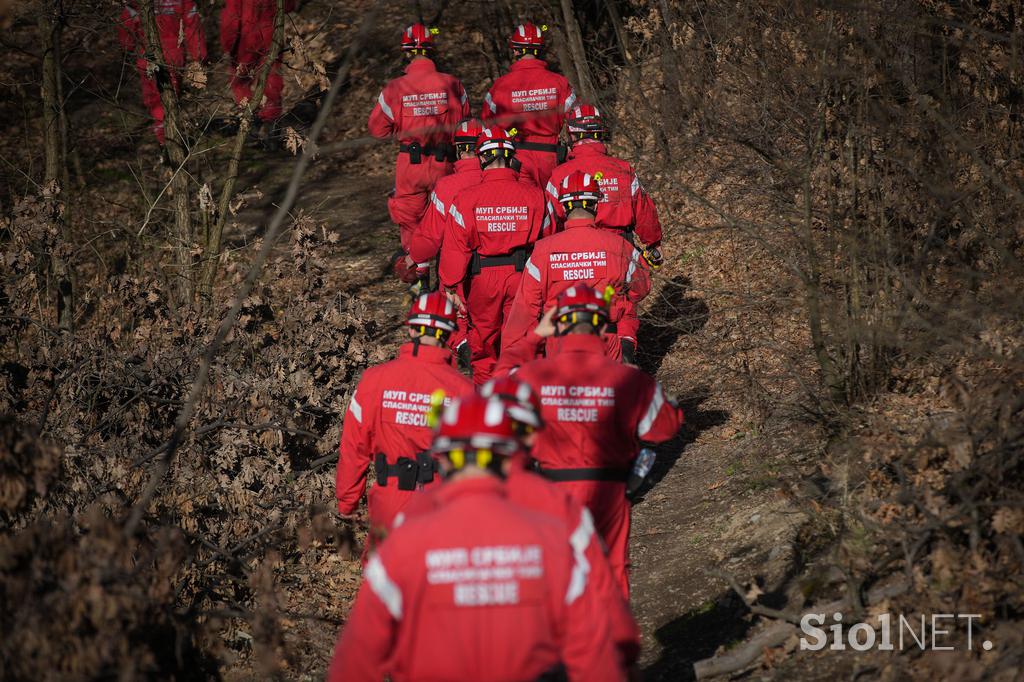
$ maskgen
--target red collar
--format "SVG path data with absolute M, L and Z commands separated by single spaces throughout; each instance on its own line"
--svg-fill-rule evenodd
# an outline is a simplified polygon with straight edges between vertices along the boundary
M 416 344 L 412 342 L 408 342 L 400 346 L 399 357 L 404 358 L 410 358 L 414 357 L 418 360 L 425 362 L 439 364 L 450 364 L 452 357 L 451 351 L 446 347 L 429 346 L 425 344 Z M 414 349 L 418 345 L 418 350 L 414 355 Z
M 559 354 L 564 353 L 585 353 L 606 356 L 605 342 L 600 336 L 591 334 L 567 334 L 558 338 L 557 351 Z
M 404 71 L 407 74 L 423 72 L 432 72 L 436 71 L 436 66 L 432 60 L 428 58 L 420 58 L 410 62 L 406 67 Z
M 479 160 L 476 158 L 468 158 L 466 159 L 457 159 L 454 165 L 454 171 L 457 173 L 469 172 L 475 170 L 480 171 Z
M 575 228 L 587 227 L 597 229 L 597 226 L 593 218 L 578 218 L 574 219 L 567 219 L 564 224 L 564 229 L 567 230 Z
M 532 69 L 540 69 L 547 70 L 547 63 L 543 60 L 534 58 L 536 59 L 520 59 L 512 63 L 509 71 L 514 71 Z
M 483 169 L 482 176 L 483 182 L 503 180 L 517 180 L 518 178 L 517 174 L 511 169 L 506 167 L 504 168 L 497 168 Z
M 592 141 L 581 141 L 574 143 L 569 153 L 568 158 L 572 159 L 581 156 L 607 156 L 607 148 L 602 142 L 590 140 Z
M 447 482 L 436 491 L 437 498 L 440 505 L 446 504 L 457 498 L 473 495 L 483 495 L 505 497 L 505 492 L 502 480 L 493 475 L 485 475 Z

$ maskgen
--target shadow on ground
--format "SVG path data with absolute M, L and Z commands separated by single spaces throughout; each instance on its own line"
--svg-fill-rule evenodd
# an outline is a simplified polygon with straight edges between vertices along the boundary
M 655 299 L 655 304 L 647 307 L 640 319 L 637 358 L 639 367 L 648 373 L 656 374 L 663 361 L 680 336 L 696 334 L 707 323 L 709 316 L 709 308 L 703 299 L 688 295 L 691 280 L 683 275 L 678 275 L 667 282 L 651 296 Z

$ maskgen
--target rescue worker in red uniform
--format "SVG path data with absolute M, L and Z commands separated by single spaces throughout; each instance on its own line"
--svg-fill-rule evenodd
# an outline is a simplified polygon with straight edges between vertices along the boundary
M 565 524 L 557 518 L 513 504 L 501 479 L 504 459 L 520 449 L 513 425 L 501 401 L 473 395 L 452 403 L 443 413 L 433 449 L 441 455 L 448 479 L 434 494 L 436 509 L 410 518 L 398 526 L 367 563 L 362 586 L 342 632 L 327 679 L 331 682 L 374 680 L 479 680 L 510 681 L 560 679 L 560 671 L 570 680 L 624 680 L 624 673 L 616 657 L 606 608 L 590 583 L 590 566 Z
M 179 89 L 181 74 L 187 60 L 197 62 L 206 62 L 207 51 L 201 19 L 193 0 L 154 0 L 153 5 L 156 23 L 166 67 L 164 74 L 150 75 L 148 68 L 150 61 L 146 58 L 147 44 L 136 2 L 126 5 L 121 15 L 119 25 L 119 41 L 125 51 L 133 53 L 135 57 L 135 65 L 140 77 L 143 104 L 153 119 L 153 131 L 160 145 L 165 142 L 164 111 L 156 78 L 168 78 L 176 93 Z
M 515 60 L 508 72 L 497 79 L 485 97 L 482 115 L 485 124 L 517 129 L 517 157 L 521 173 L 543 188 L 558 162 L 558 139 L 567 112 L 574 106 L 576 99 L 573 89 L 565 77 L 549 70 L 543 58 L 545 49 L 543 29 L 531 23 L 524 23 L 517 27 L 509 41 Z
M 468 117 L 470 112 L 468 98 L 460 81 L 453 76 L 438 71 L 429 56 L 434 48 L 434 33 L 421 24 L 413 24 L 403 33 L 402 48 L 409 60 L 404 75 L 389 82 L 380 94 L 368 122 L 369 133 L 379 139 L 394 139 L 400 143 L 396 165 L 394 194 L 387 200 L 391 218 L 399 226 L 402 249 L 408 255 L 412 236 L 427 207 L 428 197 L 438 179 L 451 173 L 453 157 L 450 141 L 452 132 L 461 120 Z
M 458 193 L 451 202 L 439 266 L 439 276 L 442 286 L 457 295 L 464 289 L 470 324 L 468 332 L 474 383 L 481 384 L 490 377 L 498 356 L 501 329 L 514 296 L 531 246 L 553 226 L 548 203 L 543 191 L 533 184 L 521 182 L 509 165 L 514 157 L 515 147 L 507 132 L 498 128 L 486 128 L 478 138 L 476 151 L 483 169 L 481 182 Z
M 555 304 L 558 296 L 571 286 L 582 283 L 601 291 L 611 286 L 616 293 L 610 311 L 609 332 L 605 337 L 609 350 L 609 356 L 633 363 L 638 329 L 637 304 L 650 292 L 650 280 L 646 264 L 639 251 L 617 233 L 597 226 L 594 221 L 603 194 L 599 188 L 600 172 L 595 175 L 581 171 L 573 171 L 562 180 L 557 199 L 567 215 L 563 230 L 541 240 L 536 244 L 530 257 L 502 333 L 502 355 L 514 344 L 530 343 L 529 334 L 545 311 Z
M 220 40 L 224 53 L 230 56 L 232 70 L 230 85 L 236 104 L 241 105 L 252 98 L 254 87 L 270 50 L 273 38 L 276 10 L 276 0 L 227 0 L 220 18 Z M 267 129 L 282 115 L 282 99 L 283 81 L 281 73 L 283 50 L 271 67 L 263 92 L 264 104 L 257 103 L 259 119 Z M 284 0 L 283 10 L 286 14 L 295 10 L 295 0 Z
M 445 345 L 446 337 L 456 330 L 456 307 L 442 292 L 421 295 L 413 304 L 407 319 L 411 341 L 402 346 L 396 359 L 365 371 L 352 396 L 343 424 L 336 487 L 339 513 L 346 516 L 354 513 L 364 493 L 369 465 L 374 462 L 376 483 L 368 492 L 368 515 L 372 539 L 381 536 L 415 491 L 430 487 L 436 480 L 435 458 L 429 453 L 432 435 L 427 419 L 431 396 L 438 389 L 450 396 L 458 396 L 473 389 L 469 381 L 451 365 L 452 355 Z
M 625 595 L 629 598 L 628 559 L 631 506 L 626 496 L 626 482 L 642 444 L 656 444 L 673 438 L 683 422 L 683 414 L 654 378 L 638 369 L 607 357 L 599 332 L 608 322 L 607 301 L 590 287 L 579 285 L 567 289 L 559 298 L 554 313 L 556 334 L 560 337 L 556 352 L 521 366 L 515 377 L 528 384 L 541 398 L 544 429 L 538 433 L 531 455 L 539 464 L 541 474 L 558 484 L 592 512 L 597 530 L 608 548 L 611 567 Z
M 645 257 L 653 267 L 661 266 L 662 256 L 659 249 L 662 237 L 662 230 L 655 205 L 639 181 L 631 165 L 626 161 L 608 154 L 606 144 L 610 137 L 610 132 L 599 111 L 592 105 L 582 104 L 572 109 L 565 120 L 571 145 L 567 161 L 553 170 L 546 189 L 553 201 L 558 202 L 559 189 L 564 179 L 578 170 L 593 175 L 602 173 L 599 184 L 602 195 L 597 210 L 595 222 L 600 227 L 619 231 L 632 242 L 634 234 Z M 562 206 L 555 205 L 557 216 L 560 220 L 566 216 Z

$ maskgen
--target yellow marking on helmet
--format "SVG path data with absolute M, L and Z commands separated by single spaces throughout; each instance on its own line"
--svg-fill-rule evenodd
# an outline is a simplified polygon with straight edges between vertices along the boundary
M 430 403 L 427 414 L 427 425 L 432 428 L 438 424 L 440 416 L 444 406 L 444 402 L 446 395 L 444 389 L 437 389 L 431 394 Z
M 610 285 L 605 287 L 602 297 L 606 303 L 606 304 L 610 304 L 611 300 L 615 293 L 615 288 Z
M 465 464 L 465 451 L 462 449 L 454 449 L 448 452 L 449 459 L 455 469 L 461 469 Z
M 488 466 L 493 459 L 493 454 L 491 450 L 487 449 L 481 449 L 477 451 L 476 460 L 477 466 L 483 468 Z

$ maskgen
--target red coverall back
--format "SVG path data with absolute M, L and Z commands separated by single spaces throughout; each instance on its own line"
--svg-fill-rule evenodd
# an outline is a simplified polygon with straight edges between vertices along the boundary
M 526 469 L 528 457 L 522 456 L 512 463 L 505 481 L 505 494 L 510 502 L 555 518 L 567 528 L 573 549 L 584 556 L 589 567 L 588 579 L 598 598 L 608 609 L 612 638 L 619 650 L 624 668 L 628 668 L 637 660 L 640 650 L 640 633 L 635 620 L 612 574 L 602 542 L 596 531 L 591 513 L 557 485 Z M 395 518 L 394 527 L 402 525 L 405 521 L 437 509 L 441 503 L 439 492 L 444 488 L 436 487 L 426 494 L 415 496 Z
M 429 204 L 411 240 L 409 252 L 410 257 L 419 265 L 425 265 L 439 254 L 444 235 L 449 208 L 456 195 L 463 190 L 479 183 L 482 177 L 479 159 L 475 157 L 455 161 L 453 173 L 438 179 L 429 198 Z
M 682 411 L 668 399 L 660 385 L 646 373 L 606 357 L 602 340 L 597 335 L 571 334 L 561 338 L 556 354 L 523 365 L 516 376 L 531 386 L 541 399 L 544 428 L 537 433 L 537 440 L 531 453 L 548 475 L 593 513 L 597 529 L 608 547 L 612 569 L 628 599 L 628 545 L 630 522 L 630 504 L 625 495 L 625 482 L 642 442 L 657 443 L 672 439 L 683 421 Z
M 205 61 L 207 56 L 205 36 L 197 8 L 192 0 L 154 0 L 154 12 L 162 50 L 172 86 L 176 92 L 180 86 L 180 72 L 186 61 L 186 54 L 192 61 Z M 153 119 L 153 131 L 160 145 L 164 144 L 164 110 L 156 80 L 147 73 L 148 62 L 144 56 L 147 50 L 145 37 L 136 5 L 130 4 L 123 9 L 118 26 L 119 40 L 125 51 L 134 53 L 136 66 L 140 79 L 143 103 Z
M 534 58 L 520 58 L 511 65 L 509 72 L 498 78 L 485 97 L 481 119 L 486 123 L 493 123 L 506 130 L 517 128 L 516 158 L 521 162 L 521 173 L 543 188 L 557 163 L 556 147 L 566 114 L 575 104 L 576 98 L 571 86 L 565 77 L 549 70 L 545 61 Z M 528 149 L 534 145 L 541 145 L 543 149 Z
M 636 306 L 650 291 L 651 284 L 648 271 L 640 253 L 616 232 L 599 228 L 590 219 L 574 219 L 566 222 L 564 230 L 540 240 L 532 252 L 502 332 L 502 356 L 515 344 L 530 343 L 526 338 L 546 310 L 555 305 L 558 296 L 575 284 L 584 283 L 601 292 L 608 285 L 615 287 L 616 295 L 612 302 L 611 319 L 617 332 L 605 336 L 610 357 L 621 358 L 621 349 L 618 339 L 625 338 L 636 343 L 638 325 Z
M 490 377 L 498 356 L 501 329 L 515 294 L 522 272 L 512 263 L 503 263 L 501 258 L 517 252 L 525 265 L 525 250 L 540 238 L 551 226 L 550 208 L 541 189 L 529 183 L 520 181 L 514 171 L 508 168 L 488 168 L 483 171 L 481 182 L 458 193 L 449 207 L 449 213 L 439 266 L 440 281 L 447 289 L 458 290 L 465 281 L 467 307 L 470 318 L 469 341 L 473 357 L 473 378 L 475 384 L 482 384 Z M 480 258 L 480 274 L 473 275 L 469 269 L 475 252 Z M 497 257 L 498 261 L 488 260 Z
M 276 10 L 276 0 L 227 0 L 220 19 L 220 40 L 224 53 L 231 56 L 231 76 L 230 85 L 236 103 L 249 100 L 272 43 Z M 259 108 L 259 118 L 263 121 L 272 121 L 281 117 L 283 81 L 281 73 L 282 58 L 280 54 L 272 66 L 264 88 L 265 104 Z M 294 12 L 295 0 L 284 0 L 284 13 Z
M 546 188 L 553 201 L 558 219 L 564 219 L 564 210 L 557 200 L 562 181 L 575 170 L 593 175 L 600 171 L 604 176 L 598 181 L 602 194 L 596 218 L 597 226 L 628 232 L 632 231 L 644 246 L 657 247 L 662 240 L 662 230 L 655 205 L 639 181 L 631 165 L 626 161 L 608 154 L 605 145 L 599 141 L 583 140 L 574 143 L 566 162 L 556 167 L 552 173 Z
M 441 501 L 439 510 L 409 520 L 394 531 L 366 565 L 363 584 L 338 643 L 327 679 L 331 682 L 382 679 L 385 674 L 397 682 L 408 680 L 484 680 L 518 682 L 533 680 L 561 664 L 572 680 L 623 680 L 603 608 L 589 582 L 584 560 L 568 541 L 565 526 L 553 518 L 510 503 L 498 478 L 488 476 L 448 482 L 437 493 Z
M 389 465 L 395 465 L 400 457 L 412 458 L 430 448 L 433 436 L 432 429 L 425 423 L 431 394 L 440 388 L 452 399 L 473 390 L 470 382 L 450 364 L 452 357 L 450 351 L 444 348 L 408 343 L 402 346 L 396 359 L 365 371 L 353 395 L 344 419 L 336 481 L 336 494 L 340 513 L 346 515 L 354 513 L 364 492 L 369 464 L 377 453 L 384 453 Z M 387 529 L 415 491 L 399 490 L 397 478 L 389 478 L 386 486 L 374 485 L 368 493 L 368 512 L 371 529 Z
M 408 254 L 412 236 L 427 207 L 427 199 L 437 180 L 452 171 L 452 163 L 446 158 L 440 160 L 426 152 L 437 147 L 449 147 L 452 132 L 460 120 L 469 116 L 470 110 L 468 98 L 460 81 L 453 76 L 437 71 L 433 61 L 419 56 L 408 64 L 404 75 L 389 82 L 380 94 L 368 122 L 369 133 L 379 139 L 395 139 L 405 146 L 414 143 L 426 148 L 419 163 L 414 163 L 409 153 L 400 151 L 396 164 L 394 195 L 387 201 L 391 218 L 399 226 L 402 246 Z

